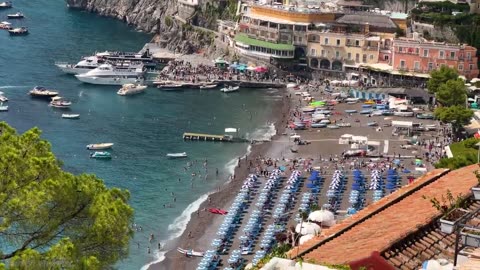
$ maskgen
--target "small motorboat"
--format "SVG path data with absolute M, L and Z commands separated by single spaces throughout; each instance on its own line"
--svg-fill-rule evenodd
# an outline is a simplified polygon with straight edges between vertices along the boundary
M 345 113 L 357 113 L 357 110 L 345 110 Z
M 72 103 L 69 101 L 64 100 L 62 97 L 56 96 L 54 97 L 52 97 L 52 101 L 50 102 L 50 106 L 55 108 L 66 109 L 70 108 L 70 107 Z
M 372 112 L 372 110 L 370 109 L 366 109 L 368 110 L 362 110 L 361 109 L 360 114 L 371 114 Z
M 229 87 L 225 87 L 221 89 L 220 90 L 220 91 L 225 93 L 234 92 L 239 90 L 239 86 L 227 86 Z
M 29 33 L 28 28 L 24 27 L 21 27 L 17 28 L 9 29 L 8 31 L 11 36 L 19 36 L 28 35 Z
M 3 103 L 0 103 L 0 111 L 4 112 L 8 111 L 8 106 L 3 105 Z
M 332 122 L 328 119 L 324 119 L 320 121 L 320 123 L 325 124 L 329 124 Z
M 11 23 L 6 21 L 2 21 L 4 22 L 0 22 L 0 29 L 8 30 L 12 28 Z
M 320 123 L 312 123 L 311 126 L 313 128 L 325 128 L 327 125 L 328 124 Z
M 351 127 L 351 123 L 338 123 L 337 125 L 340 127 Z
M 168 153 L 166 156 L 170 158 L 182 158 L 187 157 L 187 153 L 185 152 L 181 152 L 183 153 Z
M 0 9 L 12 8 L 13 6 L 12 2 L 10 1 L 4 1 L 6 2 L 1 2 L 0 5 Z
M 24 14 L 20 12 L 16 12 L 18 13 L 11 14 L 7 14 L 7 18 L 10 19 L 20 19 L 24 18 Z
M 338 129 L 341 128 L 337 125 L 327 125 L 327 128 L 332 129 Z
M 378 123 L 375 121 L 371 122 L 369 122 L 368 121 L 367 126 L 378 126 Z
M 80 114 L 62 114 L 62 118 L 69 119 L 78 119 L 80 118 Z
M 59 94 L 58 92 L 53 90 L 49 90 L 44 87 L 40 86 L 35 86 L 29 93 L 32 97 L 41 98 L 45 98 L 49 99 L 58 95 Z
M 0 102 L 3 102 L 1 103 L 6 102 L 8 101 L 8 98 L 4 96 L 4 93 L 2 92 L 0 92 Z
M 204 256 L 204 252 L 201 252 L 195 251 L 192 249 L 188 249 L 188 250 L 180 248 L 177 248 L 177 251 L 181 253 L 186 255 L 187 256 L 198 257 L 202 257 Z
M 309 106 L 305 106 L 307 107 L 303 107 L 302 110 L 301 108 L 302 112 L 307 112 L 305 113 L 310 112 L 315 112 L 316 108 L 315 110 L 315 107 Z
M 178 90 L 184 88 L 184 85 L 180 84 L 167 84 L 163 85 L 158 85 L 157 88 L 163 90 Z
M 217 87 L 219 85 L 215 84 L 206 84 L 202 85 L 198 88 L 203 89 L 213 89 Z
M 356 104 L 359 100 L 359 98 L 348 98 L 344 100 L 346 101 L 345 102 L 348 104 Z
M 125 84 L 118 90 L 117 94 L 122 96 L 138 94 L 144 92 L 144 91 L 147 87 L 147 86 L 139 84 Z
M 373 106 L 369 104 L 365 104 L 361 106 L 363 107 L 361 108 L 368 109 L 373 107 Z
M 113 147 L 114 143 L 100 143 L 98 144 L 90 144 L 85 147 L 89 150 L 102 150 L 109 149 Z
M 95 152 L 90 154 L 90 158 L 103 159 L 111 159 L 111 154 L 108 152 L 104 151 L 102 152 L 97 151 Z

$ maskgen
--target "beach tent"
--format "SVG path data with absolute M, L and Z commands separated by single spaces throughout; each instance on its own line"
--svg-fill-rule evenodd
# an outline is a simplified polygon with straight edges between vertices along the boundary
M 301 245 L 314 237 L 314 235 L 310 234 L 302 236 L 301 236 L 299 240 L 299 244 Z
M 325 210 L 317 210 L 319 211 L 315 211 L 309 214 L 308 218 L 309 220 L 322 223 L 322 225 L 329 226 L 333 225 L 335 223 L 335 219 L 334 215 L 331 211 Z
M 246 68 L 248 69 L 247 70 L 251 71 L 255 71 L 256 67 L 254 66 L 250 66 Z
M 321 228 L 318 224 L 308 222 L 298 223 L 294 231 L 303 235 L 312 234 L 316 234 L 320 233 L 321 229 Z

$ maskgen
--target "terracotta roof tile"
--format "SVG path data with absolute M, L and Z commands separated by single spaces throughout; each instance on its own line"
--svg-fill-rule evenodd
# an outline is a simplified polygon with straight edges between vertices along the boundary
M 455 197 L 459 194 L 469 195 L 471 187 L 477 184 L 477 180 L 472 172 L 478 168 L 477 164 L 444 174 L 445 170 L 435 170 L 420 178 L 410 185 L 403 188 L 361 211 L 353 218 L 324 231 L 325 235 L 333 235 L 329 237 L 317 237 L 306 243 L 299 248 L 300 254 L 304 256 L 304 260 L 311 260 L 318 263 L 342 264 L 368 257 L 374 251 L 380 251 L 396 267 L 408 269 L 415 269 L 426 258 L 431 258 L 437 252 L 448 252 L 449 249 L 439 250 L 433 246 L 440 242 L 449 248 L 454 242 L 454 236 L 445 236 L 437 232 L 438 225 L 432 223 L 440 214 L 423 196 L 438 198 L 446 194 L 448 188 Z M 426 253 L 418 244 L 416 249 L 412 247 L 421 239 L 421 245 L 428 248 Z M 295 256 L 296 250 L 292 250 L 290 255 Z M 422 232 L 412 238 L 422 228 Z M 403 239 L 403 243 L 398 243 Z
M 337 234 L 354 226 L 382 210 L 382 208 L 387 207 L 396 200 L 403 197 L 410 192 L 411 192 L 432 181 L 442 175 L 449 171 L 445 169 L 437 169 L 426 173 L 410 184 L 404 186 L 393 193 L 383 198 L 382 199 L 367 206 L 354 215 L 331 227 L 323 230 L 320 236 L 315 237 L 296 248 L 292 249 L 289 253 L 291 257 L 295 257 L 296 255 L 314 247 L 321 242 L 333 237 Z

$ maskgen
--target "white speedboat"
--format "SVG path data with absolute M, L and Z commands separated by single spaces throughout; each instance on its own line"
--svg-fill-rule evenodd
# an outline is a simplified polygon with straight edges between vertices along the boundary
M 11 1 L 4 1 L 6 2 L 1 2 L 0 5 L 0 9 L 12 8 L 13 5 Z
M 182 158 L 187 157 L 187 153 L 185 152 L 181 152 L 183 153 L 168 153 L 166 156 L 170 158 Z
M 4 96 L 4 93 L 2 92 L 0 92 L 0 102 L 7 102 L 8 100 L 8 98 Z
M 2 21 L 1 23 L 0 21 L 0 29 L 8 30 L 12 28 L 11 23 L 6 21 Z
M 220 90 L 220 91 L 225 93 L 234 92 L 239 90 L 239 86 L 227 86 L 229 87 L 225 87 Z
M 102 150 L 109 149 L 113 147 L 114 143 L 100 143 L 98 144 L 90 144 L 85 147 L 89 150 Z
M 28 28 L 26 27 L 21 27 L 17 28 L 9 29 L 8 31 L 11 36 L 19 36 L 28 35 L 29 33 Z
M 58 95 L 59 93 L 56 91 L 52 90 L 48 90 L 47 88 L 40 86 L 36 86 L 28 93 L 33 97 L 40 98 L 44 98 L 49 99 Z
M 215 84 L 203 84 L 205 85 L 201 85 L 200 88 L 201 89 L 212 89 L 217 87 L 219 85 Z
M 99 67 L 101 64 L 105 63 L 105 60 L 96 56 L 90 56 L 84 58 L 76 64 L 72 64 L 61 62 L 57 62 L 54 64 L 64 72 L 68 74 L 82 74 L 92 70 Z
M 24 18 L 24 14 L 20 12 L 17 12 L 13 14 L 7 14 L 7 18 L 10 19 L 20 19 Z
M 92 84 L 111 85 L 115 85 L 134 84 L 143 83 L 143 79 L 144 71 L 143 65 L 121 65 L 103 64 L 99 66 L 99 67 L 82 74 L 75 75 L 77 79 L 83 82 Z
M 8 106 L 3 105 L 3 103 L 0 103 L 0 111 L 8 111 Z
M 62 118 L 69 119 L 78 119 L 80 118 L 80 114 L 62 114 Z
M 122 96 L 138 94 L 144 92 L 147 87 L 148 86 L 137 84 L 125 84 L 118 90 L 117 94 Z
M 56 96 L 54 98 L 53 96 L 51 103 L 50 101 L 50 106 L 54 107 L 55 108 L 66 109 L 70 107 L 72 103 L 69 101 L 64 100 L 62 97 Z

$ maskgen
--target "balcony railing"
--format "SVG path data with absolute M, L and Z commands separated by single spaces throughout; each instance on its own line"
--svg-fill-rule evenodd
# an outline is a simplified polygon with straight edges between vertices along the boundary
M 377 51 L 379 50 L 378 46 L 363 46 L 363 49 L 369 51 Z
M 349 47 L 362 47 L 359 45 L 357 45 L 353 43 L 346 43 L 346 46 Z
M 420 54 L 414 51 L 408 52 L 410 51 L 402 51 L 396 50 L 395 53 L 402 54 L 418 55 Z

